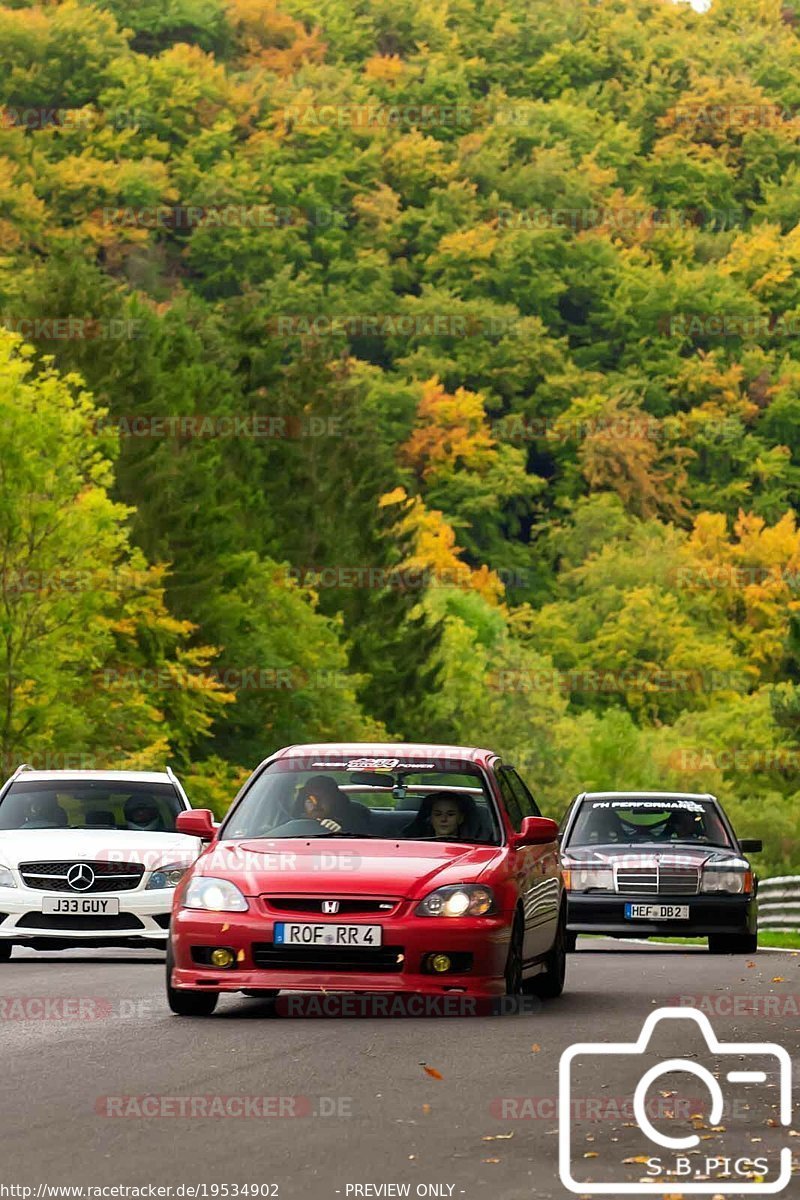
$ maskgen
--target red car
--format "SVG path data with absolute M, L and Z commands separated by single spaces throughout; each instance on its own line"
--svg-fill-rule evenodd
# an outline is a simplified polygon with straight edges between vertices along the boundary
M 489 750 L 425 744 L 320 744 L 288 747 L 264 761 L 245 784 L 218 829 L 207 809 L 179 814 L 177 830 L 200 837 L 210 844 L 176 888 L 167 958 L 167 995 L 171 1010 L 185 1016 L 211 1015 L 222 991 L 275 997 L 280 990 L 323 993 L 400 993 L 487 1000 L 527 992 L 553 998 L 563 991 L 566 959 L 566 910 L 555 822 L 541 816 L 532 795 L 516 771 Z

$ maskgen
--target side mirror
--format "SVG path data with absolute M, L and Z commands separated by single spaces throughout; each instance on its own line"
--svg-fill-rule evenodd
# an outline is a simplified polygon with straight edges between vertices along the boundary
M 520 831 L 513 836 L 513 845 L 519 847 L 530 845 L 542 845 L 557 842 L 559 830 L 557 822 L 548 818 L 528 816 L 523 819 Z
M 215 834 L 215 827 L 212 810 L 207 809 L 186 810 L 178 814 L 176 821 L 176 831 L 185 834 L 199 838 L 204 841 L 211 841 Z
M 760 839 L 741 839 L 739 843 L 741 850 L 745 853 L 759 853 L 763 851 L 763 841 Z

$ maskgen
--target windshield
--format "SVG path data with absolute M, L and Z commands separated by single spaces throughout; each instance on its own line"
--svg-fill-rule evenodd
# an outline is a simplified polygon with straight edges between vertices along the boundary
M 674 799 L 643 800 L 622 798 L 615 800 L 583 800 L 568 840 L 569 846 L 583 846 L 644 843 L 651 844 L 700 844 L 731 848 L 731 842 L 715 804 L 706 800 Z
M 291 838 L 338 836 L 499 844 L 499 829 L 495 811 L 480 771 L 473 764 L 433 758 L 402 762 L 392 759 L 373 760 L 329 761 L 294 758 L 275 761 L 259 775 L 220 831 L 221 840 L 258 837 Z
M 65 829 L 120 829 L 130 831 L 165 832 L 174 831 L 176 815 L 183 807 L 174 788 L 169 784 L 79 779 L 51 781 L 17 781 L 13 783 L 0 804 L 0 830 Z

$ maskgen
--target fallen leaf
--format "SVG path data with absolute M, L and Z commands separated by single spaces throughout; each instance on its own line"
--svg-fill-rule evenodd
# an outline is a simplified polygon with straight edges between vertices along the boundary
M 430 1114 L 431 1110 L 431 1106 L 427 1103 L 423 1104 L 422 1109 L 423 1114 L 426 1115 Z
M 433 1078 L 439 1080 L 443 1080 L 444 1076 L 436 1069 L 427 1065 L 425 1062 L 420 1062 L 420 1064 L 428 1075 Z
M 498 1164 L 501 1160 L 498 1158 L 487 1158 L 482 1160 L 483 1163 L 494 1164 Z
M 534 1043 L 531 1047 L 531 1053 L 538 1053 L 541 1051 L 541 1047 L 538 1043 Z
M 649 1156 L 638 1156 L 634 1157 L 623 1159 L 623 1165 L 634 1164 L 646 1164 L 650 1161 Z
M 774 983 L 783 982 L 785 981 L 784 977 L 778 976 L 774 977 L 773 976 L 772 982 Z
M 514 1131 L 502 1134 L 492 1135 L 484 1135 L 482 1138 L 483 1141 L 506 1140 L 510 1139 L 514 1137 Z
M 584 1153 L 583 1157 L 586 1159 L 595 1158 L 599 1157 L 598 1152 L 593 1151 L 589 1151 Z

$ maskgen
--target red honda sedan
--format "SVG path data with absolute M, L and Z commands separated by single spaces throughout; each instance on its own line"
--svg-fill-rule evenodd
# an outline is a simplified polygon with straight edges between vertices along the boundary
M 179 815 L 178 831 L 201 837 L 210 844 L 176 888 L 167 958 L 167 995 L 171 1010 L 185 1016 L 211 1015 L 222 991 L 274 997 L 281 991 L 329 993 L 395 993 L 490 1000 L 528 992 L 547 999 L 563 991 L 566 959 L 566 911 L 555 822 L 542 817 L 531 794 L 515 769 L 489 750 L 426 744 L 320 744 L 288 747 L 265 759 L 245 784 L 218 829 L 207 809 Z

